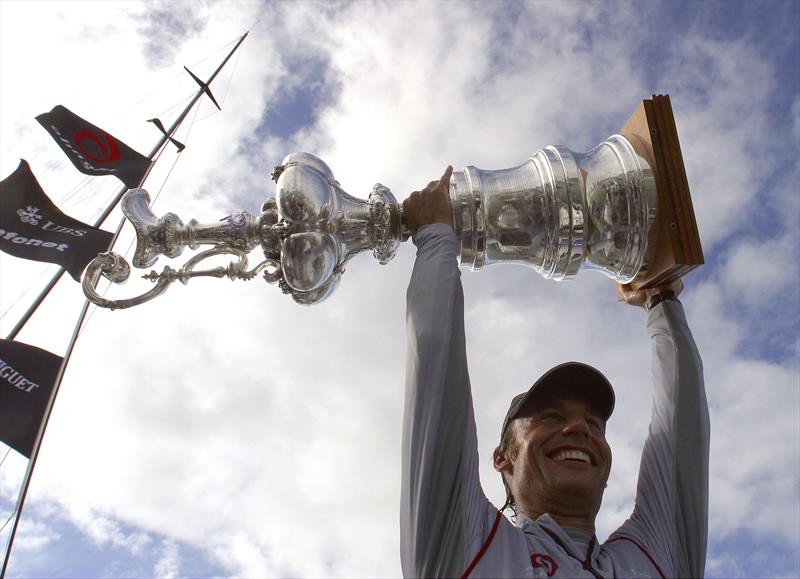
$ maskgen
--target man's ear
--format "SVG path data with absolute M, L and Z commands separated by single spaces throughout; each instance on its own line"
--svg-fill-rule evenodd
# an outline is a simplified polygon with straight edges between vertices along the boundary
M 513 464 L 509 456 L 498 447 L 493 452 L 493 465 L 496 471 L 501 472 L 508 472 L 509 474 L 513 472 Z

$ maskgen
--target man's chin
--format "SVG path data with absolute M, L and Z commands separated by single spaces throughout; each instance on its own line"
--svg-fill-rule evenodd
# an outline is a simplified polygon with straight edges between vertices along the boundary
M 569 513 L 573 513 L 596 514 L 599 510 L 603 495 L 602 490 L 598 491 L 596 485 L 583 483 L 580 481 L 559 481 L 559 483 L 552 488 L 549 494 L 551 503 L 554 512 Z
M 558 472 L 553 472 L 553 478 L 555 485 L 562 494 L 570 496 L 581 496 L 581 497 L 602 495 L 602 488 L 594 473 L 585 469 L 558 469 Z

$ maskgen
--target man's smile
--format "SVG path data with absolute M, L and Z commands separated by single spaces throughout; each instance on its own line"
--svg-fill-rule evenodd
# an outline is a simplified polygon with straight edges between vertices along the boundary
M 597 466 L 597 460 L 589 450 L 582 448 L 569 446 L 571 447 L 560 446 L 546 455 L 548 458 L 556 462 L 562 462 L 582 464 L 593 466 Z

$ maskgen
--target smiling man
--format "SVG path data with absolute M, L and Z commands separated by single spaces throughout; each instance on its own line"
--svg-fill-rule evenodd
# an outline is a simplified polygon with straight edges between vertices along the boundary
M 503 425 L 500 445 L 494 452 L 494 466 L 502 474 L 507 493 L 507 504 L 517 512 L 529 513 L 537 517 L 546 513 L 553 515 L 560 524 L 568 528 L 580 529 L 593 534 L 595 517 L 600 505 L 611 467 L 611 450 L 605 438 L 605 425 L 613 410 L 615 398 L 611 385 L 599 371 L 585 364 L 570 362 L 555 367 L 542 376 L 528 391 L 514 398 Z
M 407 296 L 408 353 L 406 398 L 403 434 L 403 469 L 401 507 L 401 561 L 406 577 L 700 577 L 704 571 L 707 528 L 709 425 L 701 362 L 677 297 L 683 284 L 639 291 L 618 287 L 619 300 L 647 309 L 653 356 L 654 403 L 650 428 L 642 456 L 634 512 L 601 546 L 595 535 L 595 522 L 611 468 L 612 454 L 606 439 L 606 423 L 614 408 L 615 395 L 611 384 L 597 369 L 572 361 L 549 370 L 526 391 L 513 399 L 501 429 L 501 438 L 492 460 L 502 477 L 508 498 L 500 511 L 487 500 L 479 481 L 477 439 L 466 356 L 462 291 L 448 190 L 452 167 L 440 178 L 404 202 L 404 218 L 419 249 Z M 501 514 L 507 507 L 513 511 L 512 522 Z

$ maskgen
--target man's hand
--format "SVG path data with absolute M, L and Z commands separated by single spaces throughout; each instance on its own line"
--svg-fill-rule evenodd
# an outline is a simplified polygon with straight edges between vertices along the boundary
M 676 297 L 680 294 L 684 286 L 682 280 L 678 279 L 669 284 L 652 288 L 636 290 L 631 287 L 630 284 L 617 284 L 616 293 L 617 301 L 623 301 L 628 304 L 640 307 L 645 307 L 650 298 L 665 291 L 673 291 Z
M 453 166 L 448 166 L 441 178 L 437 181 L 432 181 L 421 191 L 414 191 L 403 203 L 403 219 L 408 229 L 414 234 L 423 226 L 435 223 L 444 223 L 453 227 L 453 217 L 449 194 L 449 184 L 453 170 Z

